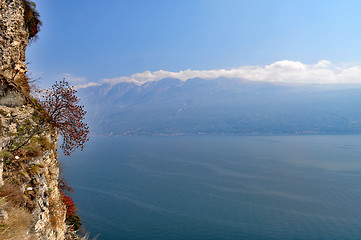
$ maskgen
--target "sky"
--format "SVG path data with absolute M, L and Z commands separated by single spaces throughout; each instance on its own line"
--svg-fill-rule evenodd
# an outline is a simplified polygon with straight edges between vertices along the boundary
M 64 77 L 76 85 L 85 87 L 106 82 L 115 84 L 122 81 L 128 81 L 140 84 L 149 81 L 155 81 L 165 77 L 175 77 L 183 80 L 194 77 L 214 78 L 219 77 L 243 78 L 254 81 L 309 83 L 361 83 L 361 34 L 361 1 L 331 1 L 266 0 L 260 1 L 222 0 L 57 0 L 35 0 L 43 25 L 38 39 L 28 46 L 27 57 L 29 73 L 34 78 L 40 78 L 41 85 L 48 86 Z

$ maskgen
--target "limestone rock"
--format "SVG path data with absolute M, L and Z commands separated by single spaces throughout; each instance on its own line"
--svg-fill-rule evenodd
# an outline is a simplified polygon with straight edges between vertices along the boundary
M 13 79 L 17 74 L 16 78 L 21 78 L 25 77 L 26 70 L 25 59 L 25 51 L 27 46 L 28 40 L 29 35 L 25 27 L 24 16 L 24 8 L 21 0 L 0 0 L 0 28 L 1 32 L 0 37 L 0 70 L 2 70 L 8 78 Z
M 66 211 L 61 194 L 58 189 L 59 165 L 57 158 L 57 143 L 58 137 L 57 132 L 46 125 L 33 136 L 27 131 L 40 126 L 38 119 L 40 113 L 30 104 L 24 105 L 26 98 L 21 88 L 26 81 L 25 52 L 29 35 L 25 27 L 23 0 L 0 0 L 0 185 L 4 182 L 17 183 L 26 200 L 26 208 L 31 211 L 32 221 L 28 228 L 28 234 L 21 239 L 30 239 L 30 236 L 36 236 L 36 239 L 49 240 L 57 239 L 64 240 L 67 229 L 65 222 Z M 52 144 L 45 149 L 36 152 L 32 155 L 27 155 L 20 148 L 16 154 L 11 155 L 9 148 L 15 142 L 29 137 L 32 138 L 36 137 L 44 139 Z M 4 209 L 0 209 L 0 220 L 9 217 Z
M 0 222 L 6 223 L 8 219 L 8 215 L 6 211 L 3 209 L 1 209 L 0 212 Z

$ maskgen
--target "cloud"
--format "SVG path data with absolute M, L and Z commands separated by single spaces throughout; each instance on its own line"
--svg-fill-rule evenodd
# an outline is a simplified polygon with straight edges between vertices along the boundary
M 97 86 L 101 85 L 100 83 L 90 82 L 89 83 L 77 85 L 74 87 L 76 90 L 83 88 L 91 87 L 93 86 Z
M 86 77 L 80 76 L 75 76 L 70 73 L 64 73 L 59 75 L 60 78 L 65 78 L 65 80 L 74 84 L 77 83 L 85 83 L 87 79 Z
M 191 78 L 199 77 L 205 79 L 228 78 L 242 79 L 248 81 L 277 83 L 288 84 L 361 84 L 361 66 L 337 66 L 326 60 L 322 60 L 314 64 L 306 64 L 296 61 L 285 60 L 281 61 L 278 61 L 269 65 L 261 66 L 242 66 L 237 68 L 210 70 L 182 70 L 178 72 L 173 72 L 161 70 L 152 72 L 148 71 L 141 73 L 137 73 L 130 76 L 126 76 L 115 78 L 110 78 L 102 79 L 102 82 L 114 84 L 122 82 L 130 82 L 141 85 L 147 82 L 160 80 L 166 78 L 176 78 L 185 81 Z

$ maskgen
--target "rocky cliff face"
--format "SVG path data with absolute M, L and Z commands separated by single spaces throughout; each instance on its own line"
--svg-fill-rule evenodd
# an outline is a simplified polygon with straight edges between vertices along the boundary
M 0 107 L 0 186 L 0 235 L 0 239 L 65 239 L 67 230 L 65 222 L 66 212 L 58 187 L 59 167 L 57 159 L 57 144 L 58 136 L 56 130 L 45 124 L 39 125 L 39 111 L 28 100 L 27 93 L 29 89 L 26 78 L 25 51 L 28 42 L 29 34 L 25 26 L 24 15 L 24 0 L 0 0 Z M 16 232 L 12 227 L 21 226 L 20 222 L 12 225 L 10 220 L 15 218 L 11 214 L 20 214 L 13 209 L 17 207 L 21 210 L 21 217 L 17 216 L 17 220 L 24 218 L 23 228 Z M 28 213 L 30 217 L 25 217 Z
M 26 78 L 25 51 L 28 43 L 29 35 L 25 25 L 24 16 L 25 11 L 24 7 L 23 0 L 0 0 L 0 32 L 1 30 L 0 39 L 0 69 L 7 78 L 11 79 L 15 82 L 20 83 L 25 85 L 24 79 Z
M 66 213 L 58 187 L 59 167 L 57 159 L 57 144 L 58 137 L 56 132 L 49 127 L 45 127 L 43 131 L 31 137 L 28 134 L 28 130 L 37 127 L 37 121 L 33 119 L 37 114 L 35 109 L 31 106 L 25 105 L 17 107 L 12 107 L 0 106 L 0 117 L 1 127 L 0 134 L 2 141 L 3 150 L 6 154 L 3 157 L 3 179 L 5 184 L 12 184 L 19 188 L 22 195 L 23 205 L 32 214 L 32 222 L 28 227 L 29 236 L 36 236 L 36 239 L 64 239 L 66 230 L 65 221 Z M 16 150 L 17 143 L 22 143 L 29 138 L 31 140 L 22 147 Z

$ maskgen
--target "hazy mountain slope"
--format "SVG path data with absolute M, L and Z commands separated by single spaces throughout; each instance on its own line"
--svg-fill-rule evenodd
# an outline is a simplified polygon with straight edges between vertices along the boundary
M 196 78 L 185 82 L 175 79 L 166 79 L 156 82 L 149 82 L 141 86 L 130 83 L 120 83 L 113 86 L 106 84 L 96 87 L 90 87 L 79 91 L 85 105 L 89 112 L 88 119 L 94 133 L 99 134 L 144 135 L 153 134 L 272 134 L 295 133 L 359 133 L 361 129 L 361 110 L 359 106 L 361 102 L 361 90 L 356 88 L 331 89 L 327 86 L 283 86 L 264 83 L 250 83 L 228 79 L 206 80 Z

